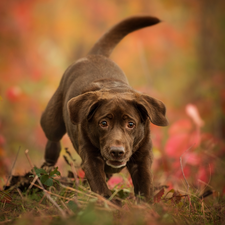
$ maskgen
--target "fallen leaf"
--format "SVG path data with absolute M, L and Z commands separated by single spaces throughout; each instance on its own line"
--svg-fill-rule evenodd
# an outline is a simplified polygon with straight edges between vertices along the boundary
M 156 203 L 160 202 L 162 197 L 164 194 L 164 188 L 158 192 L 154 197 L 154 203 Z
M 170 189 L 172 190 L 168 191 L 164 197 L 165 197 L 170 193 L 174 193 L 175 190 L 174 189 Z
M 179 191 L 174 191 L 172 198 L 172 201 L 176 203 L 179 203 L 181 200 L 182 196 Z
M 9 194 L 4 191 L 0 191 L 0 202 L 7 203 L 11 203 L 12 199 L 9 195 L 7 195 Z

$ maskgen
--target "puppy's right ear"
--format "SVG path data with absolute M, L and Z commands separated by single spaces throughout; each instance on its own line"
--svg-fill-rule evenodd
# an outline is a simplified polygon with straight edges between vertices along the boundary
M 90 120 L 93 116 L 100 103 L 99 98 L 100 100 L 100 93 L 95 91 L 96 92 L 88 92 L 73 98 L 69 100 L 67 104 L 67 108 L 70 119 L 72 123 L 76 125 L 81 123 L 84 119 Z

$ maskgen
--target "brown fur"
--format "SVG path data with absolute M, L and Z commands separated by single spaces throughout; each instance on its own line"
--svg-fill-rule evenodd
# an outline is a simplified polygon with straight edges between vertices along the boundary
M 120 68 L 113 62 L 108 57 L 113 49 L 120 40 L 129 33 L 135 30 L 158 23 L 159 19 L 149 16 L 139 16 L 129 18 L 116 25 L 104 35 L 99 40 L 94 46 L 86 57 L 79 60 L 72 64 L 65 72 L 58 88 L 46 107 L 41 119 L 41 125 L 48 140 L 45 153 L 45 159 L 48 164 L 53 165 L 56 163 L 60 152 L 60 140 L 67 131 L 74 147 L 82 159 L 82 167 L 92 190 L 106 197 L 110 196 L 111 192 L 108 188 L 106 182 L 106 176 L 121 171 L 125 166 L 129 171 L 133 180 L 135 194 L 143 195 L 147 201 L 152 200 L 153 194 L 153 188 L 151 170 L 151 166 L 153 158 L 151 149 L 152 147 L 150 136 L 150 122 L 160 126 L 167 126 L 167 121 L 165 117 L 166 110 L 164 104 L 160 101 L 135 91 L 129 85 L 126 77 Z

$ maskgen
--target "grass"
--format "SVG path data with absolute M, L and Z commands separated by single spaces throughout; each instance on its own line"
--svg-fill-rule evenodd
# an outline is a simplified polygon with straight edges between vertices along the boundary
M 133 197 L 133 192 L 132 188 L 126 190 L 116 187 L 112 190 L 115 194 L 114 197 L 119 198 L 122 202 L 122 207 L 119 207 L 97 194 L 90 191 L 88 185 L 83 185 L 81 180 L 77 188 L 75 184 L 72 187 L 66 186 L 60 181 L 49 187 L 43 192 L 43 188 L 35 183 L 31 190 L 21 192 L 17 187 L 13 187 L 9 190 L 0 192 L 0 224 L 40 224 L 48 225 L 53 224 L 62 224 L 66 225 L 75 224 L 91 224 L 95 225 L 108 224 L 169 224 L 221 224 L 225 219 L 225 198 L 213 195 L 203 199 L 198 198 L 194 193 L 194 190 L 190 189 L 190 199 L 186 194 L 182 194 L 172 189 L 161 193 L 155 199 L 155 203 L 151 205 L 143 202 L 137 203 L 137 199 Z M 46 197 L 47 192 L 55 203 L 54 204 Z M 56 203 L 60 210 L 55 206 Z
M 85 180 L 79 179 L 60 177 L 60 172 L 55 168 L 49 171 L 44 171 L 33 166 L 27 151 L 26 155 L 34 174 L 28 173 L 21 178 L 19 183 L 14 181 L 19 177 L 15 177 L 12 185 L 12 178 L 9 190 L 0 191 L 0 224 L 14 224 L 18 225 L 23 224 L 32 224 L 55 225 L 59 224 L 68 225 L 106 225 L 122 225 L 167 224 L 225 224 L 225 196 L 221 195 L 217 192 L 207 191 L 204 192 L 204 198 L 201 197 L 196 189 L 188 185 L 187 191 L 170 189 L 168 190 L 163 189 L 156 191 L 154 199 L 154 203 L 150 205 L 135 197 L 133 193 L 133 187 L 122 186 L 116 185 L 112 190 L 113 193 L 109 201 L 96 193 L 91 192 L 89 186 Z M 121 208 L 112 202 L 119 199 L 122 204 Z M 75 168 L 71 162 L 71 168 L 75 177 L 77 177 Z M 207 197 L 207 193 L 212 194 Z M 186 185 L 187 182 L 184 175 Z M 123 180 L 127 181 L 127 178 Z

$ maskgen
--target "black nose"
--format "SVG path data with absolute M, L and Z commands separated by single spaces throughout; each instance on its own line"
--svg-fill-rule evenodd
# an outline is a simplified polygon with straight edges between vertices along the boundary
M 125 153 L 124 147 L 120 146 L 113 146 L 111 147 L 110 148 L 110 152 L 109 153 L 112 157 L 117 158 L 118 158 L 122 157 Z

